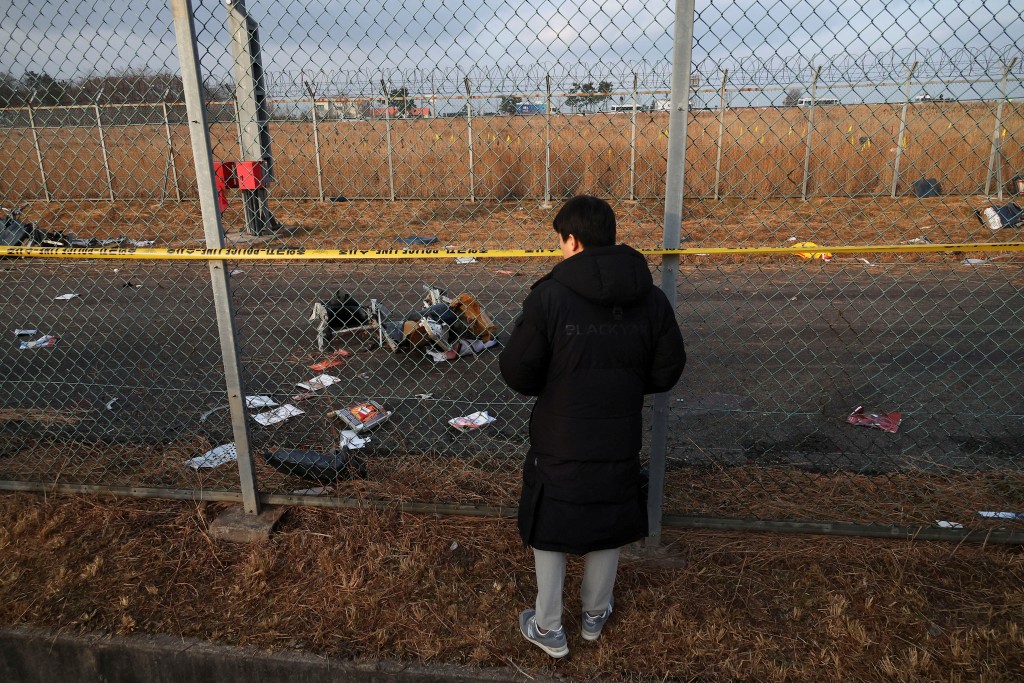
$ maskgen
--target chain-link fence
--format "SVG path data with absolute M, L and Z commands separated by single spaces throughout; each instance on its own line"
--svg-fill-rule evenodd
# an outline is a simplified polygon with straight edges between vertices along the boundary
M 54 247 L 68 258 L 7 258 L 0 264 L 11 337 L 3 352 L 0 485 L 150 495 L 349 505 L 380 501 L 461 511 L 502 512 L 515 505 L 531 403 L 504 386 L 496 369 L 499 349 L 531 284 L 552 266 L 550 227 L 557 205 L 577 192 L 606 196 L 618 212 L 620 240 L 650 251 L 656 278 L 674 287 L 690 363 L 671 394 L 649 400 L 647 446 L 654 482 L 663 472 L 665 523 L 859 531 L 954 526 L 1011 539 L 1024 511 L 1021 330 L 1020 205 L 1024 205 L 1022 14 L 1009 2 L 977 8 L 945 2 L 911 10 L 876 1 L 851 8 L 798 2 L 640 6 L 629 3 L 492 3 L 317 7 L 287 2 L 187 3 L 181 0 L 72 6 L 15 2 L 4 14 L 0 90 L 0 203 L 9 208 L 3 244 Z M 258 251 L 258 258 L 200 263 L 179 259 L 187 250 L 221 246 Z M 448 258 L 389 258 L 406 249 L 438 249 Z M 336 258 L 306 258 L 315 250 L 335 250 Z

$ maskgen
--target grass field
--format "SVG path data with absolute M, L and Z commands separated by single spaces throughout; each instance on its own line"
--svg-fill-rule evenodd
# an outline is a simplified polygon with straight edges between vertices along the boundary
M 320 121 L 317 132 L 321 173 L 319 178 L 312 122 L 276 121 L 270 125 L 275 160 L 274 196 L 319 198 L 322 184 L 324 197 L 391 198 L 392 186 L 399 199 L 464 199 L 513 200 L 544 197 L 547 185 L 555 199 L 582 192 L 622 199 L 663 196 L 668 134 L 668 113 L 638 113 L 635 134 L 628 114 L 555 115 L 547 128 L 545 116 L 494 116 L 473 118 L 471 156 L 465 119 Z M 937 177 L 945 193 L 966 195 L 984 193 L 997 111 L 994 103 L 927 102 L 908 106 L 905 136 L 899 141 L 901 105 L 827 106 L 815 110 L 806 183 L 809 197 L 889 195 L 899 149 L 899 195 L 905 194 L 919 177 Z M 687 196 L 720 196 L 754 198 L 801 196 L 807 147 L 808 109 L 774 107 L 692 112 L 688 127 Z M 187 127 L 171 126 L 171 156 L 164 126 L 105 126 L 106 166 L 96 128 L 46 128 L 37 133 L 52 198 L 146 198 L 175 197 L 175 174 L 180 195 L 194 198 L 195 185 Z M 0 196 L 6 202 L 44 198 L 41 176 L 30 129 L 7 129 L 0 143 Z M 1024 168 L 1024 106 L 1011 102 L 1003 107 L 999 166 L 1004 182 Z M 237 158 L 237 127 L 227 124 L 210 125 L 215 159 Z M 550 139 L 550 173 L 545 180 L 546 139 Z
M 298 651 L 366 665 L 378 660 L 461 665 L 476 673 L 574 681 L 763 681 L 803 683 L 975 681 L 993 683 L 1019 681 L 1024 673 L 1024 590 L 1022 556 L 1018 548 L 981 545 L 690 531 L 667 534 L 658 554 L 626 553 L 620 564 L 614 614 L 596 643 L 580 640 L 577 601 L 581 568 L 571 561 L 566 580 L 564 619 L 571 655 L 557 662 L 523 640 L 515 623 L 519 611 L 530 606 L 535 590 L 531 555 L 518 538 L 513 521 L 405 514 L 392 510 L 291 509 L 270 541 L 251 546 L 213 541 L 208 527 L 223 505 L 116 499 L 0 494 L 0 624 L 69 633 L 166 634 L 279 653 Z

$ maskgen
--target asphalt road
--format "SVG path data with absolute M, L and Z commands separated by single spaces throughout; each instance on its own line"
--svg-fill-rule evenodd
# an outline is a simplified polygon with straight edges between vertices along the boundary
M 683 379 L 670 395 L 669 467 L 789 465 L 814 471 L 889 472 L 914 467 L 954 470 L 1018 470 L 1024 446 L 1021 388 L 1024 383 L 1024 280 L 1019 265 L 867 265 L 852 260 L 827 264 L 777 261 L 741 266 L 682 266 L 677 295 L 689 360 Z M 0 260 L 8 343 L 0 345 L 0 404 L 10 410 L 0 433 L 0 462 L 40 442 L 145 444 L 153 449 L 198 434 L 214 444 L 232 440 L 227 410 L 200 416 L 226 402 L 219 341 L 206 264 L 98 261 L 62 263 Z M 394 414 L 363 452 L 368 459 L 428 453 L 438 459 L 486 456 L 500 468 L 516 469 L 524 449 L 530 402 L 503 386 L 497 371 L 497 351 L 437 364 L 417 351 L 394 355 L 364 333 L 337 342 L 355 353 L 343 367 L 331 369 L 343 381 L 300 405 L 307 413 L 270 428 L 250 425 L 257 448 L 329 448 L 338 437 L 327 412 L 368 398 L 383 402 Z M 447 262 L 358 262 L 298 264 L 238 264 L 232 283 L 247 394 L 268 394 L 283 403 L 302 390 L 295 385 L 318 374 L 306 367 L 319 359 L 314 326 L 307 320 L 312 306 L 343 288 L 364 302 L 377 298 L 398 314 L 418 309 L 426 284 L 475 293 L 502 330 L 511 322 L 530 284 L 552 265 L 542 258 L 515 263 L 486 259 L 465 266 Z M 870 412 L 902 412 L 897 434 L 848 424 L 845 418 L 860 404 Z M 449 429 L 447 419 L 485 409 L 498 420 L 488 428 L 464 435 Z M 13 329 L 27 327 L 60 337 L 50 349 L 20 350 Z M 89 416 L 74 425 L 16 418 L 26 408 Z M 17 466 L 10 459 L 0 467 L 7 476 L 17 476 Z M 80 295 L 72 300 L 54 300 L 66 292 Z

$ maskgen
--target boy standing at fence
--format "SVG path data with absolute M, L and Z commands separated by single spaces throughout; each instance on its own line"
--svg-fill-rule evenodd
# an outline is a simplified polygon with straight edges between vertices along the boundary
M 613 590 L 620 548 L 647 536 L 646 488 L 641 476 L 642 414 L 644 395 L 667 391 L 678 381 L 685 363 L 684 343 L 671 306 L 654 284 L 645 257 L 627 245 L 616 245 L 616 218 L 611 206 L 600 198 L 582 195 L 569 199 L 552 221 L 565 259 L 533 285 L 500 358 L 500 372 L 511 389 L 537 398 L 530 420 L 530 446 L 524 466 L 518 523 L 522 540 L 534 550 L 538 591 L 535 607 L 520 614 L 520 628 L 525 638 L 556 658 L 569 654 L 562 618 L 562 594 L 567 554 L 585 556 L 582 586 L 582 638 L 595 641 L 613 610 Z

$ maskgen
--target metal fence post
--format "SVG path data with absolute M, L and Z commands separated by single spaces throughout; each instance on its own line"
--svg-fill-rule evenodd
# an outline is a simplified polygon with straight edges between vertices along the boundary
M 1014 57 L 1008 65 L 1004 65 L 1004 69 L 1000 84 L 1000 98 L 997 105 L 995 124 L 992 139 L 992 145 L 989 160 L 985 188 L 985 194 L 989 196 L 992 182 L 994 175 L 997 185 L 998 199 L 1003 200 L 1002 163 L 999 157 L 1001 150 L 1001 137 L 1000 133 L 1003 125 L 1003 108 L 1007 98 L 1008 77 L 1018 58 Z
M 633 76 L 633 89 L 632 94 L 633 100 L 631 114 L 630 164 L 629 199 L 634 202 L 637 199 L 635 190 L 636 176 L 635 166 L 636 158 L 637 98 L 638 100 L 638 76 L 634 71 Z
M 474 165 L 473 142 L 472 114 L 471 95 L 471 90 L 469 78 L 465 76 L 464 83 L 467 96 L 466 101 L 466 114 L 467 126 L 468 148 L 469 176 L 470 201 L 476 201 L 475 192 Z
M 99 104 L 99 100 L 102 95 L 102 89 L 100 89 L 93 104 L 98 129 L 98 133 L 102 155 L 103 162 L 108 186 L 108 195 L 110 200 L 114 202 L 114 195 L 108 153 L 106 148 Z
M 910 85 L 913 74 L 919 62 L 915 61 L 912 66 L 908 69 L 904 90 L 905 100 L 901 112 L 899 134 L 897 138 L 896 156 L 894 161 L 893 174 L 890 195 L 891 198 L 895 198 L 899 179 L 899 171 L 906 129 L 907 112 L 910 99 Z
M 224 237 L 218 208 L 213 167 L 212 150 L 207 122 L 191 0 L 170 0 L 174 23 L 196 173 L 197 188 L 202 214 L 207 248 L 224 248 Z M 209 266 L 223 359 L 223 363 L 244 508 L 248 514 L 258 514 L 260 510 L 254 463 L 251 454 L 249 428 L 247 420 L 241 365 L 238 350 L 227 262 L 211 260 Z
M 310 83 L 306 82 L 306 88 L 310 96 L 312 122 L 316 172 L 317 176 L 318 194 L 319 199 L 322 203 L 325 198 L 324 194 L 322 172 L 320 148 L 318 133 L 318 120 L 316 104 L 316 94 L 314 85 Z
M 551 197 L 550 167 L 551 161 L 551 110 L 552 106 L 551 85 L 551 79 L 550 74 L 546 74 L 546 95 L 545 118 L 545 171 L 544 182 L 545 184 L 543 208 L 548 209 L 552 208 Z
M 278 225 L 268 208 L 267 188 L 274 181 L 274 168 L 269 127 L 269 113 L 267 102 L 258 25 L 249 15 L 243 0 L 225 0 L 226 24 L 230 38 L 230 48 L 233 61 L 232 67 L 235 83 L 235 114 L 239 129 L 240 153 L 242 161 L 262 162 L 263 180 L 256 189 L 239 189 L 243 202 L 246 228 L 253 235 L 264 235 L 273 232 Z
M 714 197 L 716 200 L 720 199 L 721 165 L 722 163 L 723 153 L 724 123 L 726 107 L 726 87 L 729 70 L 724 68 L 722 78 L 722 82 L 720 93 L 719 128 L 718 132 L 714 188 Z
M 380 82 L 384 96 L 384 110 L 386 134 L 385 142 L 388 168 L 389 190 L 390 201 L 394 202 L 396 198 L 395 189 L 392 147 L 390 104 L 391 103 L 389 91 L 384 79 L 382 78 Z
M 689 94 L 695 7 L 695 0 L 675 0 L 675 27 L 672 68 L 672 86 L 670 112 L 663 241 L 666 249 L 678 249 L 681 242 L 681 227 L 684 193 Z M 649 475 L 648 512 L 649 526 L 648 547 L 653 548 L 660 544 L 662 523 L 667 447 L 669 394 L 665 392 L 654 397 Z M 662 257 L 661 287 L 671 305 L 675 308 L 679 262 L 679 255 L 666 255 Z
M 44 164 L 38 137 L 38 132 L 35 123 L 33 109 L 30 101 L 28 104 L 28 112 L 31 131 L 43 187 L 45 201 L 48 203 L 51 201 Z
M 803 169 L 803 176 L 801 188 L 801 197 L 804 202 L 807 198 L 807 190 L 809 175 L 809 169 L 812 150 L 812 138 L 814 127 L 814 114 L 816 106 L 816 95 L 817 85 L 822 67 L 818 66 L 815 70 L 812 80 L 811 89 L 811 101 L 807 119 L 807 129 L 805 137 L 805 155 Z

